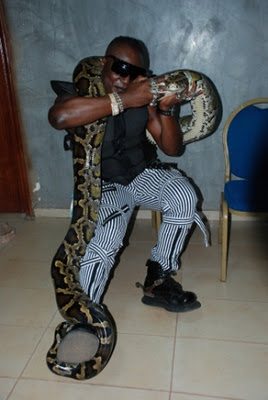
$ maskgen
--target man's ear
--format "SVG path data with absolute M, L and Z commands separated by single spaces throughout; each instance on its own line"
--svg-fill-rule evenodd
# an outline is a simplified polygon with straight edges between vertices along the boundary
M 105 56 L 101 58 L 101 64 L 104 66 L 107 62 L 107 58 Z

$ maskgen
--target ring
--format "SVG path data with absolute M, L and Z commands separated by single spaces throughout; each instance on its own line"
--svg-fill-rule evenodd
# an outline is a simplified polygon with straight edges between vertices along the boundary
M 152 78 L 150 80 L 151 92 L 153 96 L 153 97 L 150 103 L 148 104 L 151 106 L 155 106 L 157 105 L 158 95 L 159 94 L 158 91 L 158 86 L 156 81 Z

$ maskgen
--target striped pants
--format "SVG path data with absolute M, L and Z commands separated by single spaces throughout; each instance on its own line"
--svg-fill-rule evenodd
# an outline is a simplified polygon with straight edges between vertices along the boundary
M 99 302 L 104 291 L 111 270 L 114 264 L 115 257 L 123 243 L 129 221 L 135 207 L 139 206 L 153 210 L 161 210 L 163 222 L 160 227 L 157 243 L 152 249 L 150 259 L 159 263 L 164 270 L 170 271 L 179 269 L 179 258 L 184 246 L 185 240 L 193 223 L 196 222 L 202 230 L 207 244 L 207 238 L 206 229 L 200 217 L 196 211 L 197 197 L 195 191 L 187 178 L 175 169 L 168 170 L 160 169 L 146 169 L 126 186 L 119 184 L 103 184 L 101 204 L 95 234 L 87 247 L 86 252 L 80 263 L 80 282 L 83 289 L 94 302 Z

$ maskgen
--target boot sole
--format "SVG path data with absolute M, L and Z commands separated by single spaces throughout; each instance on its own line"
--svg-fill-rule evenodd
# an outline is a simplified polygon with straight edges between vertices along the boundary
M 153 297 L 145 296 L 143 296 L 141 300 L 143 304 L 145 304 L 151 306 L 164 308 L 166 310 L 172 312 L 186 312 L 191 311 L 197 309 L 201 307 L 201 303 L 197 300 L 193 302 L 179 305 L 176 306 L 170 305 L 164 302 L 157 300 Z

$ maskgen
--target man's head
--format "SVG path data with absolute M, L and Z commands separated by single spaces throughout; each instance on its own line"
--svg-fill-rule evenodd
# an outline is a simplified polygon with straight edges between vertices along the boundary
M 104 62 L 103 77 L 104 86 L 108 92 L 115 91 L 120 92 L 125 90 L 128 86 L 129 82 L 135 79 L 139 76 L 149 76 L 149 55 L 148 50 L 144 43 L 137 39 L 125 36 L 119 36 L 112 40 L 106 49 Z

